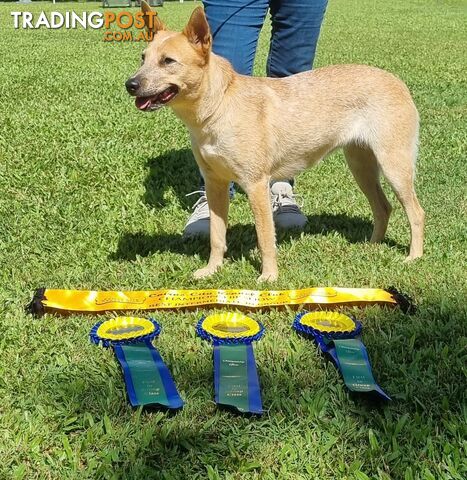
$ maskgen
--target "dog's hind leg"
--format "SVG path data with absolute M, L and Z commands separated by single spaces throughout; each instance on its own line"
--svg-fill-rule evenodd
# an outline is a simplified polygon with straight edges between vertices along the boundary
M 410 251 L 406 261 L 410 261 L 423 255 L 423 246 L 425 215 L 423 210 L 418 201 L 414 188 L 415 166 L 415 149 L 400 146 L 396 148 L 386 149 L 376 153 L 378 163 L 384 176 L 392 187 L 405 211 L 410 224 L 411 236 Z
M 344 147 L 344 153 L 350 169 L 357 183 L 369 201 L 372 211 L 374 219 L 374 229 L 370 241 L 373 242 L 378 242 L 382 241 L 385 235 L 390 215 L 392 208 L 380 184 L 379 173 L 379 168 L 373 151 L 367 147 L 352 144 Z

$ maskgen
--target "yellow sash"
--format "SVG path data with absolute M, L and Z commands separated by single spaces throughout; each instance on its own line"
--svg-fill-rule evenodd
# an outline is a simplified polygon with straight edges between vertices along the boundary
M 407 300 L 404 296 L 393 289 L 388 290 L 367 288 L 316 287 L 297 290 L 269 291 L 245 290 L 236 289 L 230 290 L 213 289 L 207 290 L 176 290 L 168 289 L 152 291 L 100 291 L 41 289 L 37 290 L 29 307 L 30 311 L 37 315 L 42 315 L 45 311 L 60 312 L 97 312 L 131 310 L 154 310 L 226 305 L 253 309 L 267 307 L 278 307 L 288 305 L 323 305 L 327 307 L 345 305 L 386 304 L 393 306 L 400 305 L 403 310 L 408 310 L 402 304 L 400 299 Z

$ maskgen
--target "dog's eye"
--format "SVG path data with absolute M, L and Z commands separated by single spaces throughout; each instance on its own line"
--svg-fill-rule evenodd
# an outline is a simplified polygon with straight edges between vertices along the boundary
M 169 57 L 165 57 L 163 61 L 163 62 L 165 65 L 169 65 L 177 62 L 173 59 Z
M 145 55 L 144 52 L 141 56 L 141 63 L 144 63 L 145 59 Z

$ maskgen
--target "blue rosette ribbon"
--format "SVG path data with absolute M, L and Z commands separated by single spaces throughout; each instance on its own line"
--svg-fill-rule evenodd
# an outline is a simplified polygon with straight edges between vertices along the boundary
M 129 401 L 133 407 L 143 406 L 144 408 L 161 407 L 171 409 L 180 409 L 184 404 L 178 392 L 170 372 L 151 341 L 161 333 L 161 328 L 158 322 L 152 318 L 122 317 L 117 317 L 106 321 L 96 323 L 92 328 L 89 335 L 91 342 L 106 348 L 112 348 L 122 369 Z
M 293 322 L 293 328 L 302 335 L 312 337 L 322 352 L 329 355 L 342 375 L 346 385 L 352 392 L 368 393 L 373 392 L 385 400 L 392 400 L 375 381 L 366 348 L 361 339 L 362 323 L 351 317 L 334 311 L 306 312 L 298 313 Z
M 240 413 L 261 414 L 263 413 L 260 387 L 252 343 L 260 339 L 264 333 L 264 326 L 260 323 L 239 313 L 223 313 L 202 317 L 196 327 L 197 334 L 205 340 L 213 343 L 215 401 L 219 405 L 231 408 Z

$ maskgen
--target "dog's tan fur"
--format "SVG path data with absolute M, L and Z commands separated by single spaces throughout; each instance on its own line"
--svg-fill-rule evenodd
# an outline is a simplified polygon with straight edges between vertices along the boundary
M 226 232 L 229 200 L 228 191 L 229 181 L 236 181 L 248 196 L 254 215 L 262 263 L 261 280 L 275 280 L 278 276 L 274 227 L 269 195 L 270 179 L 288 179 L 316 163 L 338 147 L 343 148 L 347 162 L 358 184 L 369 201 L 374 217 L 374 228 L 370 242 L 378 242 L 383 239 L 387 228 L 391 207 L 380 185 L 380 170 L 395 192 L 406 212 L 411 228 L 410 260 L 421 256 L 423 252 L 424 213 L 414 191 L 414 181 L 419 119 L 417 111 L 406 85 L 392 74 L 376 68 L 360 65 L 342 65 L 325 67 L 280 79 L 250 77 L 236 74 L 227 60 L 212 53 L 210 32 L 202 7 L 194 9 L 187 27 L 180 33 L 168 31 L 159 20 L 154 28 L 154 38 L 147 48 L 145 61 L 136 75 L 142 81 L 138 96 L 149 96 L 170 85 L 176 85 L 180 93 L 168 103 L 190 132 L 194 156 L 204 177 L 211 218 L 210 225 L 211 254 L 207 266 L 194 273 L 197 278 L 211 275 L 221 266 L 226 249 Z M 166 56 L 177 61 L 169 65 L 162 63 Z M 143 5 L 143 11 L 150 8 Z

